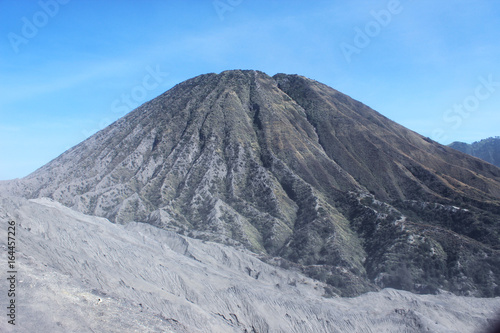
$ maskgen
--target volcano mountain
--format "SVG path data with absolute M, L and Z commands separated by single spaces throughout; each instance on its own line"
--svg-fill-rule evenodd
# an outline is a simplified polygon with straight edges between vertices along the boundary
M 329 285 L 331 293 L 350 296 L 385 287 L 390 287 L 428 294 L 443 289 L 461 295 L 500 297 L 500 168 L 430 140 L 394 122 L 363 104 L 319 82 L 297 75 L 278 74 L 273 76 L 254 70 L 232 70 L 216 74 L 201 75 L 181 83 L 154 99 L 144 104 L 26 177 L 1 183 L 10 193 L 30 198 L 48 197 L 83 213 L 105 217 L 116 223 L 134 221 L 146 223 L 196 238 L 248 248 L 270 263 L 298 270 Z

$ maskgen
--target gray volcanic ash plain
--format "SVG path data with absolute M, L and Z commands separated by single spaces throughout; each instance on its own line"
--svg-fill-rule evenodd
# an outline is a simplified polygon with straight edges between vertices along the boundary
M 279 268 L 262 262 L 250 251 L 190 238 L 146 224 L 133 222 L 122 225 L 111 223 L 107 219 L 81 214 L 49 199 L 27 199 L 1 197 L 0 219 L 15 219 L 18 226 L 18 316 L 15 330 L 4 320 L 0 320 L 0 332 L 258 332 L 448 332 L 479 332 L 500 308 L 500 298 L 479 298 L 458 296 L 445 292 L 435 295 L 417 295 L 409 292 L 387 289 L 352 298 L 324 297 L 327 285 L 296 272 Z M 6 228 L 3 222 L 0 236 L 1 260 L 6 263 Z

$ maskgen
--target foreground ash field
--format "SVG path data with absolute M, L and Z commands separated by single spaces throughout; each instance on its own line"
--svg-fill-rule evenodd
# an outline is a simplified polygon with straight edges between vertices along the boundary
M 435 295 L 416 295 L 409 292 L 390 289 L 369 293 L 353 298 L 340 298 L 333 295 L 325 295 L 327 285 L 295 272 L 264 263 L 252 252 L 215 243 L 192 239 L 145 224 L 133 222 L 122 225 L 114 224 L 105 219 L 81 214 L 49 199 L 27 200 L 1 197 L 1 219 L 14 218 L 18 226 L 18 260 L 19 269 L 17 323 L 15 330 L 2 319 L 0 326 L 1 332 L 280 332 L 480 332 L 500 308 L 500 298 L 478 298 L 458 296 L 445 292 Z M 6 262 L 5 228 L 1 229 L 2 262 Z

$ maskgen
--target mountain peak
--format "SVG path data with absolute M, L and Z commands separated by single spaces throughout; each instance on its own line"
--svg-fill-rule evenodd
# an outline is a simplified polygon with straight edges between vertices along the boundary
M 30 198 L 49 197 L 84 213 L 106 217 L 116 223 L 139 221 L 200 238 L 246 247 L 272 261 L 295 266 L 307 274 L 327 282 L 340 294 L 352 295 L 386 286 L 422 292 L 445 289 L 461 294 L 499 295 L 500 275 L 499 266 L 500 169 L 425 138 L 393 122 L 367 106 L 323 84 L 299 75 L 276 74 L 272 77 L 258 70 L 231 70 L 215 74 L 204 74 L 183 82 L 133 111 L 25 178 L 5 185 L 13 192 Z

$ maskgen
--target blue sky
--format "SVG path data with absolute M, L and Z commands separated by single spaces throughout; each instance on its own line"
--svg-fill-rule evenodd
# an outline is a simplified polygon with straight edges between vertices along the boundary
M 271 75 L 278 73 L 296 73 L 318 80 L 368 105 L 394 121 L 444 144 L 457 140 L 469 142 L 500 134 L 500 2 L 492 0 L 420 0 L 347 1 L 199 0 L 184 1 L 78 0 L 0 0 L 0 180 L 25 176 L 139 105 L 157 96 L 177 83 L 201 74 L 232 69 L 259 69 Z

